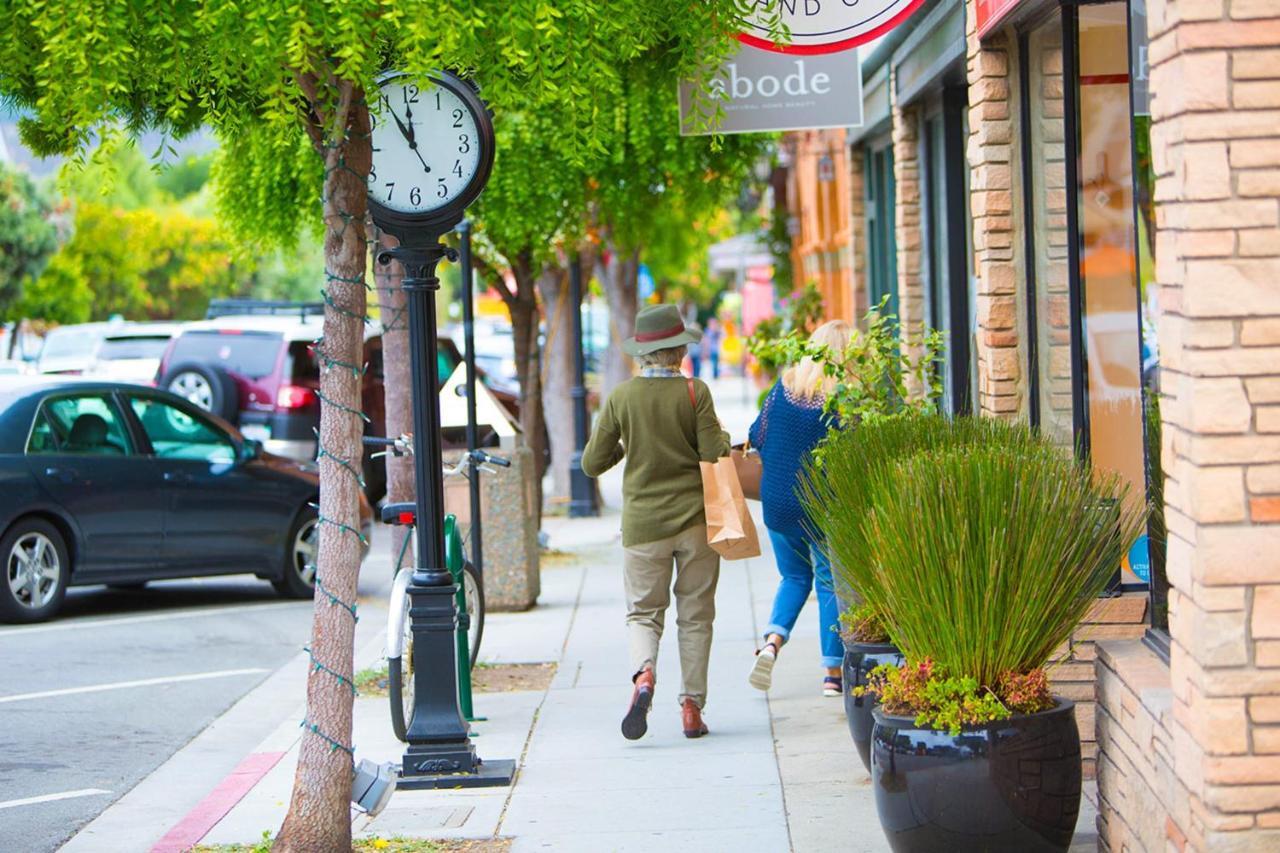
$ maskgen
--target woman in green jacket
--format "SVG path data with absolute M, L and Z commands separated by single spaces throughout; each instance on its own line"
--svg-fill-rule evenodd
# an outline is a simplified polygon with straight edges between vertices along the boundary
M 712 461 L 729 453 L 729 441 L 717 418 L 709 389 L 699 380 L 685 378 L 679 369 L 688 344 L 700 339 L 700 333 L 686 328 L 675 305 L 654 305 L 641 310 L 636 321 L 636 335 L 623 343 L 623 350 L 638 360 L 642 372 L 617 386 L 603 406 L 582 457 L 582 471 L 595 478 L 624 459 L 622 531 L 633 693 L 622 727 L 623 736 L 633 740 L 644 736 L 653 695 L 658 647 L 673 589 L 675 595 L 682 684 L 679 697 L 684 735 L 693 739 L 708 733 L 700 713 L 705 701 L 720 556 L 707 545 L 700 461 Z

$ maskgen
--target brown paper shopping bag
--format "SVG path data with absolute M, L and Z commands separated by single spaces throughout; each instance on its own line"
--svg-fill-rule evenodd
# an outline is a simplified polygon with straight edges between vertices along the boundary
M 713 463 L 700 462 L 707 528 L 708 544 L 726 560 L 736 560 L 759 556 L 761 552 L 758 535 L 741 488 L 733 460 L 726 456 Z

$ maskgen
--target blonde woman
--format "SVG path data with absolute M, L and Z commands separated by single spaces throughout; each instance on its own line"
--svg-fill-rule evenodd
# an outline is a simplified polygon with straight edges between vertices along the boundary
M 823 409 L 837 378 L 825 375 L 822 364 L 807 356 L 785 371 L 769 393 L 749 434 L 752 444 L 760 451 L 763 467 L 761 494 L 764 521 L 771 539 L 781 579 L 764 634 L 765 643 L 757 654 L 748 682 L 759 690 L 769 690 L 773 666 L 812 590 L 817 590 L 824 696 L 842 696 L 841 669 L 843 646 L 837 631 L 838 607 L 833 587 L 830 563 L 805 524 L 805 514 L 795 491 L 799 474 L 815 446 L 826 434 L 831 424 Z M 847 322 L 836 320 L 821 325 L 812 334 L 809 342 L 837 353 L 847 349 L 853 331 Z

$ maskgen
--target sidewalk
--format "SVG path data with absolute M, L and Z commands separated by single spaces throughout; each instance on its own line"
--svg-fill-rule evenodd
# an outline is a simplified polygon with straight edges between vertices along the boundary
M 488 615 L 481 658 L 490 663 L 556 662 L 559 667 L 547 690 L 476 695 L 476 748 L 483 759 L 518 758 L 519 774 L 511 787 L 462 791 L 399 791 L 377 819 L 357 818 L 352 827 L 357 836 L 488 839 L 511 838 L 513 851 L 849 851 L 869 853 L 889 850 L 876 816 L 870 781 L 852 747 L 839 700 L 821 697 L 816 602 L 809 602 L 774 675 L 774 687 L 767 696 L 749 687 L 746 678 L 778 578 L 767 542 L 760 558 L 722 564 L 706 718 L 712 734 L 696 741 L 683 738 L 676 699 L 678 680 L 674 611 L 660 656 L 658 690 L 648 735 L 633 743 L 622 738 L 618 727 L 630 695 L 619 538 L 620 470 L 601 481 L 608 508 L 601 519 L 546 518 L 551 548 L 570 555 L 544 562 L 539 606 L 526 613 Z M 299 740 L 300 703 L 276 699 L 267 733 L 255 746 L 236 739 L 237 753 L 216 760 L 243 770 L 203 789 L 224 791 L 179 820 L 171 807 L 148 823 L 132 793 L 63 849 L 75 851 L 182 850 L 198 839 L 204 844 L 255 843 L 279 828 L 289 799 Z M 404 748 L 391 734 L 385 696 L 356 702 L 354 739 L 358 758 L 398 762 Z M 737 379 L 715 382 L 718 411 L 735 440 L 741 440 L 756 397 Z M 374 666 L 382 650 L 365 618 L 357 665 Z M 171 784 L 182 776 L 182 752 L 152 777 Z M 279 687 L 301 700 L 300 674 L 282 670 Z M 163 787 L 149 780 L 137 789 L 164 801 Z M 192 813 L 204 817 L 207 830 L 192 838 Z M 154 843 L 177 825 L 188 828 L 157 847 Z M 1093 829 L 1091 810 L 1081 825 Z M 248 715 L 238 706 L 227 716 Z M 1093 848 L 1084 837 L 1079 850 Z

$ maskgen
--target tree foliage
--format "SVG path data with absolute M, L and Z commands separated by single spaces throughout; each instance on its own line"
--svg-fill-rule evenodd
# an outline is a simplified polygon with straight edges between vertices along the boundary
M 24 288 L 41 273 L 57 245 L 57 232 L 54 207 L 46 196 L 28 176 L 0 165 L 0 317 L 8 317 L 21 297 Z
M 567 162 L 584 162 L 617 144 L 614 106 L 625 99 L 632 66 L 645 55 L 653 56 L 652 80 L 662 68 L 669 101 L 678 75 L 707 80 L 733 45 L 738 0 L 609 0 L 554 4 L 540 0 L 286 0 L 179 2 L 72 0 L 0 0 L 0 95 L 31 111 L 19 130 L 37 154 L 82 154 L 103 135 L 158 130 L 179 138 L 207 125 L 220 138 L 225 153 L 218 166 L 219 200 L 243 237 L 259 242 L 289 241 L 304 223 L 323 222 L 328 310 L 317 355 L 322 363 L 321 461 L 319 591 L 311 651 L 324 664 L 309 675 L 307 724 L 288 818 L 275 845 L 284 850 L 349 848 L 352 622 L 358 564 L 358 490 L 350 461 L 360 456 L 359 377 L 367 256 L 365 185 L 371 161 L 369 99 L 381 71 L 394 66 L 418 76 L 444 66 L 479 78 L 501 124 L 506 113 L 533 110 L 555 117 L 561 129 L 553 144 Z

